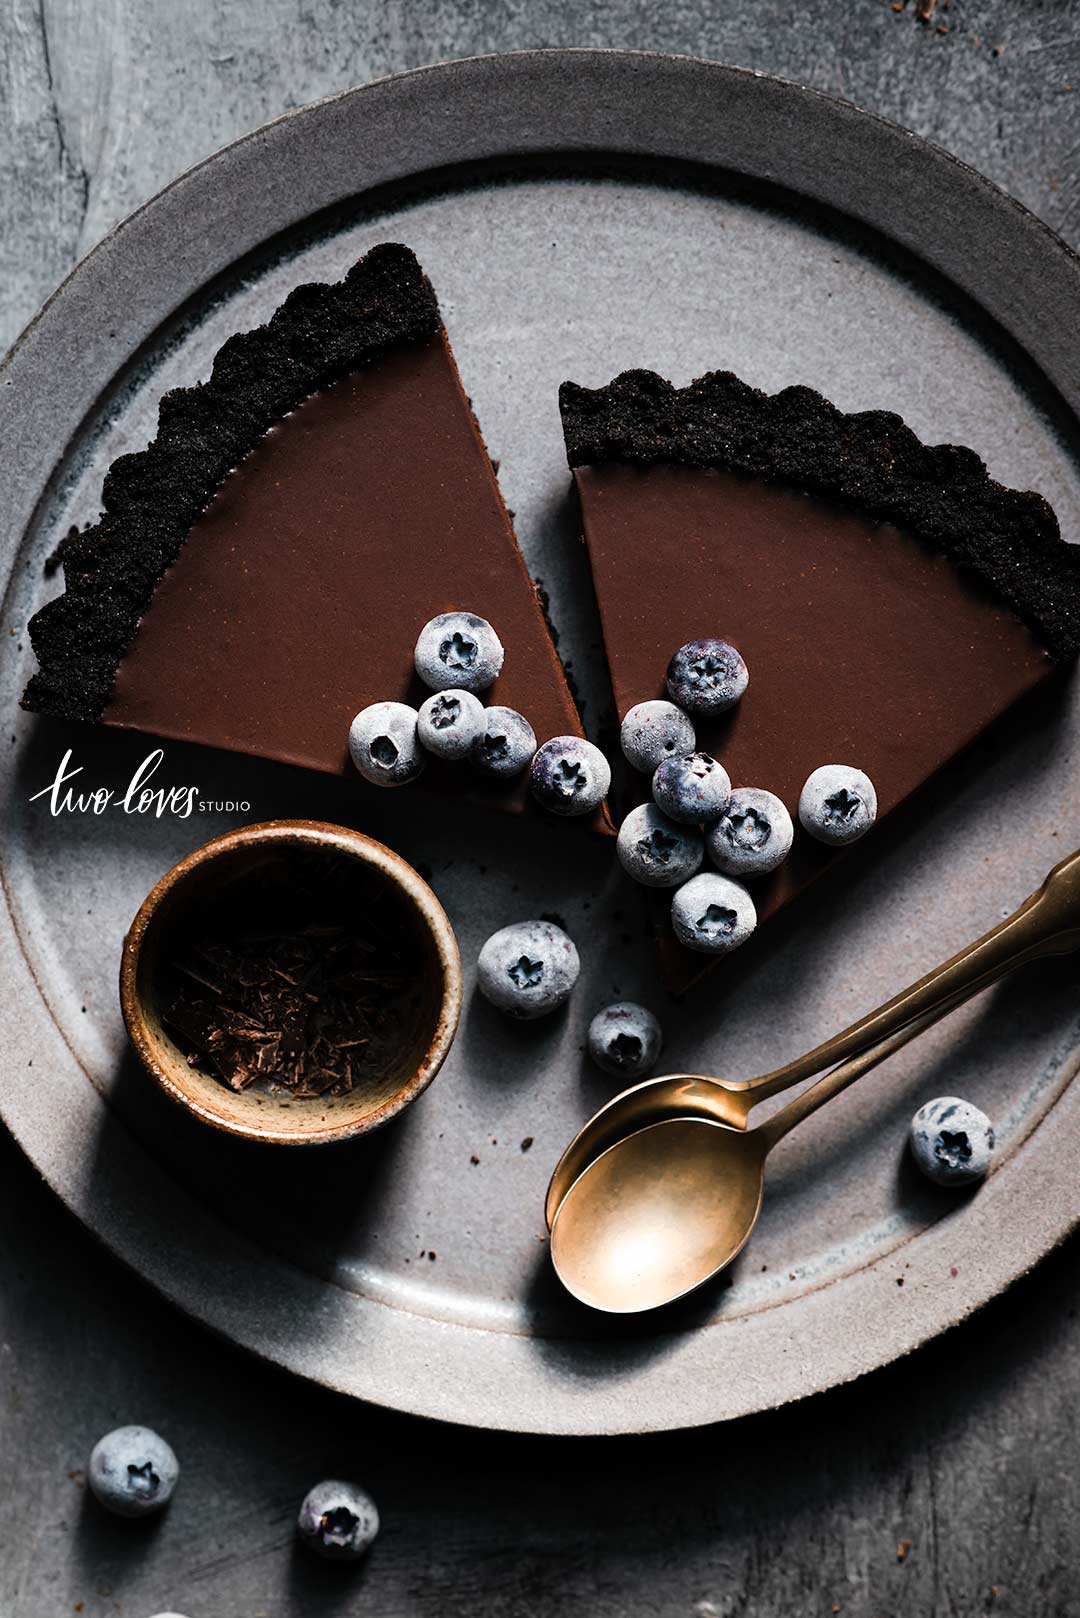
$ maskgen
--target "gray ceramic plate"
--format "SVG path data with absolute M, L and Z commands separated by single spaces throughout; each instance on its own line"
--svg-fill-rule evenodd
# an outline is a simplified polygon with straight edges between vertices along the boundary
M 893 406 L 925 437 L 973 444 L 1003 481 L 1044 491 L 1073 535 L 1080 512 L 1074 410 L 1080 398 L 1080 277 L 1075 260 L 1036 221 L 971 172 L 900 131 L 806 90 L 697 61 L 605 53 L 535 53 L 452 64 L 368 87 L 292 115 L 231 147 L 169 188 L 89 255 L 32 326 L 3 371 L 5 753 L 2 1100 L 4 1117 L 39 1169 L 81 1219 L 160 1290 L 222 1333 L 301 1374 L 387 1406 L 478 1425 L 567 1433 L 635 1431 L 700 1424 L 793 1399 L 875 1368 L 959 1320 L 1039 1259 L 1080 1218 L 1080 1086 L 1071 1085 L 1080 1043 L 1074 965 L 1049 966 L 1011 983 L 952 1020 L 801 1129 L 777 1156 L 761 1227 L 726 1288 L 700 1296 L 681 1314 L 614 1327 L 568 1305 L 549 1275 L 541 1205 L 548 1172 L 566 1140 L 611 1089 L 580 1055 L 587 1016 L 613 995 L 642 995 L 664 1017 L 668 1067 L 745 1076 L 782 1062 L 922 972 L 1010 909 L 1080 837 L 1075 768 L 1080 722 L 1070 698 L 1042 709 L 967 760 L 760 950 L 749 968 L 715 979 L 686 1010 L 669 1007 L 652 981 L 639 898 L 576 836 L 489 822 L 449 808 L 171 745 L 158 778 L 246 808 L 156 819 L 117 808 L 52 816 L 40 791 L 70 746 L 77 788 L 124 784 L 148 749 L 138 737 L 31 722 L 15 705 L 29 662 L 21 626 L 52 589 L 41 562 L 68 524 L 94 516 L 104 466 L 150 436 L 161 391 L 204 375 L 224 337 L 263 318 L 299 280 L 338 275 L 374 241 L 407 240 L 429 269 L 533 571 L 543 577 L 594 724 L 605 702 L 585 573 L 569 510 L 554 391 L 564 376 L 595 384 L 628 365 L 651 364 L 680 381 L 722 365 L 767 388 L 806 381 L 846 408 Z M 570 1016 L 527 1030 L 507 1026 L 471 996 L 454 1054 L 430 1093 L 381 1139 L 320 1153 L 263 1152 L 200 1130 L 155 1093 L 126 1054 L 114 987 L 121 936 L 145 891 L 172 860 L 226 825 L 291 813 L 359 824 L 431 868 L 470 964 L 491 927 L 542 910 L 563 915 L 587 963 Z M 905 1121 L 917 1103 L 945 1090 L 966 1093 L 995 1115 L 1002 1139 L 998 1170 L 975 1198 L 949 1201 L 912 1177 L 903 1154 Z

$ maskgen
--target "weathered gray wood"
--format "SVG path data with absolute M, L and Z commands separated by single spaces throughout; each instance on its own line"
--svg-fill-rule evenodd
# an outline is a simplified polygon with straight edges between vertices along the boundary
M 985 172 L 1073 242 L 1080 238 L 1080 168 L 1076 162 L 1080 98 L 1080 11 L 1074 1 L 938 0 L 931 23 L 916 21 L 914 0 L 897 13 L 887 0 L 840 6 L 829 0 L 682 0 L 660 7 L 623 0 L 533 0 L 527 7 L 459 0 L 204 0 L 7 0 L 0 36 L 0 100 L 5 110 L 0 136 L 0 284 L 5 290 L 0 321 L 0 348 L 8 344 L 62 275 L 109 228 L 181 171 L 239 134 L 284 110 L 369 78 L 450 56 L 537 45 L 595 45 L 691 52 L 798 79 L 910 126 Z
M 17 1618 L 181 1611 L 193 1618 L 306 1618 L 317 1613 L 537 1615 L 824 1614 L 974 1618 L 981 1614 L 1080 1615 L 1078 1447 L 1080 1252 L 1075 1241 L 978 1320 L 903 1365 L 802 1407 L 685 1438 L 599 1444 L 506 1439 L 446 1430 L 348 1405 L 261 1368 L 185 1323 L 94 1247 L 4 1139 L 0 1164 L 0 1613 Z M 1080 91 L 1080 7 L 1068 0 L 937 4 L 944 34 L 880 0 L 845 7 L 821 0 L 734 0 L 649 7 L 620 0 L 535 0 L 527 8 L 456 0 L 306 0 L 10 0 L 0 20 L 0 347 L 9 341 L 65 272 L 111 225 L 189 164 L 266 118 L 345 85 L 439 57 L 528 45 L 618 45 L 691 51 L 798 78 L 912 126 L 988 173 L 1075 243 L 1080 237 L 1077 95 Z M 178 1448 L 186 1473 L 168 1518 L 156 1527 L 111 1524 L 86 1501 L 79 1470 L 100 1431 L 131 1418 L 161 1426 Z M 368 1568 L 358 1576 L 314 1563 L 293 1547 L 291 1517 L 305 1487 L 327 1471 L 358 1476 L 378 1495 L 386 1528 Z

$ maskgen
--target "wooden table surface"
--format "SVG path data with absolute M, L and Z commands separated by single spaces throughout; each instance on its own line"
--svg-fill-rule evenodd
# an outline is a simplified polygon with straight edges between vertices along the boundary
M 1074 1240 L 973 1322 L 891 1370 L 798 1407 L 685 1437 L 598 1442 L 510 1439 L 448 1429 L 351 1405 L 265 1369 L 186 1322 L 96 1248 L 4 1137 L 0 1141 L 0 1607 L 3 1618 L 185 1613 L 188 1618 L 284 1618 L 371 1613 L 379 1618 L 660 1615 L 962 1618 L 1080 1614 L 1080 1243 Z M 939 0 L 929 22 L 886 0 L 682 0 L 660 7 L 613 0 L 5 0 L 0 20 L 0 351 L 100 235 L 179 172 L 235 136 L 289 108 L 358 82 L 440 58 L 525 46 L 603 45 L 684 51 L 777 73 L 835 93 L 919 131 L 991 176 L 1076 246 L 1080 233 L 1080 5 L 1063 0 Z M 183 1482 L 164 1521 L 134 1526 L 106 1520 L 85 1493 L 81 1468 L 99 1433 L 133 1419 L 160 1427 L 180 1452 Z M 382 1507 L 384 1532 L 362 1571 L 325 1567 L 294 1546 L 297 1501 L 316 1478 L 337 1473 L 366 1482 Z

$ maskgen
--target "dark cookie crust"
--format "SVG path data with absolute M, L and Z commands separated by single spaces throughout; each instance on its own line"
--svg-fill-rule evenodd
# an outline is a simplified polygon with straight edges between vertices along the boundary
M 1032 629 L 1052 656 L 1063 661 L 1080 653 L 1080 547 L 1063 542 L 1053 510 L 1038 493 L 1010 490 L 991 480 L 981 459 L 971 449 L 950 445 L 925 446 L 896 414 L 882 411 L 845 414 L 808 387 L 790 387 L 770 397 L 727 372 L 709 373 L 681 390 L 651 371 L 627 371 L 599 390 L 563 383 L 559 398 L 570 467 L 614 461 L 646 465 L 664 462 L 748 473 L 841 500 L 867 514 L 907 530 L 973 572 Z
M 228 475 L 275 422 L 320 388 L 379 358 L 391 345 L 427 339 L 441 329 L 436 295 L 410 249 L 396 243 L 374 247 L 338 284 L 308 284 L 296 288 L 265 325 L 230 338 L 217 353 L 209 382 L 167 393 L 160 402 L 158 434 L 146 450 L 115 460 L 104 481 L 101 520 L 62 548 L 66 592 L 39 610 L 28 627 L 39 665 L 21 700 L 24 708 L 65 718 L 97 720 L 108 702 L 116 671 L 161 578 L 177 557 L 194 522 Z

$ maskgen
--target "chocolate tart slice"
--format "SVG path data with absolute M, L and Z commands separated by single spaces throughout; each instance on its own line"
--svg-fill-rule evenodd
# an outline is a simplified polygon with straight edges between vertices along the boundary
M 750 669 L 750 688 L 730 713 L 698 727 L 699 743 L 722 760 L 734 783 L 772 789 L 795 815 L 803 781 L 821 763 L 854 764 L 876 783 L 880 817 L 890 813 L 994 721 L 1080 650 L 1080 548 L 1064 543 L 1046 500 L 997 485 L 973 451 L 951 445 L 926 446 L 891 412 L 844 415 L 817 393 L 799 386 L 768 397 L 727 372 L 707 375 L 681 390 L 651 372 L 634 371 L 595 391 L 564 383 L 560 401 L 619 717 L 636 702 L 664 695 L 666 664 L 677 647 L 697 637 L 719 635 L 739 647 Z M 797 826 L 794 850 L 776 874 L 751 884 L 761 920 L 774 914 L 845 853 L 816 844 Z M 661 928 L 670 985 L 683 988 L 709 965 L 709 957 L 686 952 Z
M 581 732 L 579 720 L 451 352 L 432 287 L 408 248 L 387 243 L 371 250 L 339 284 L 299 286 L 263 327 L 235 336 L 216 355 L 210 381 L 163 397 L 157 436 L 143 452 L 115 461 L 105 480 L 100 521 L 63 550 L 66 592 L 36 614 L 29 628 L 39 667 L 22 700 L 27 709 L 243 752 L 332 773 L 352 773 L 346 740 L 351 717 L 372 700 L 423 700 L 411 659 L 418 631 L 434 615 L 458 607 L 490 619 L 507 648 L 504 669 L 487 700 L 523 711 L 540 738 Z M 477 790 L 503 808 L 520 809 L 527 799 L 524 780 Z M 472 773 L 430 768 L 422 782 L 467 791 Z

